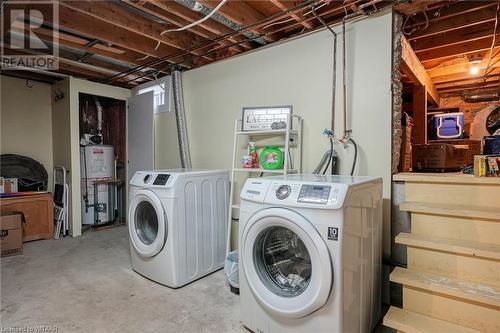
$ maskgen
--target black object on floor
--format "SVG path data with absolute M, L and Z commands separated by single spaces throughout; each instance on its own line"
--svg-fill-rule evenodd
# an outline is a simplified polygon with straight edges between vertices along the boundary
M 234 287 L 230 285 L 230 291 L 235 294 L 239 295 L 240 291 L 239 292 L 239 288 Z

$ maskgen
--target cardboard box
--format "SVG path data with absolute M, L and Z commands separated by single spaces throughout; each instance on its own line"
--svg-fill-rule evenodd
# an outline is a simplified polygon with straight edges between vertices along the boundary
M 0 193 L 7 193 L 14 192 L 18 192 L 18 182 L 17 178 L 0 178 Z
M 11 256 L 16 255 L 22 254 L 23 250 L 22 235 L 22 214 L 18 212 L 10 212 L 6 211 L 4 212 L 0 212 L 0 228 L 1 232 L 0 241 L 0 245 L 1 257 Z
M 467 145 L 457 145 L 445 144 L 439 143 L 441 144 L 417 144 L 413 145 L 413 171 L 435 171 L 440 172 L 453 171 L 457 171 L 468 164 L 468 153 L 469 149 Z

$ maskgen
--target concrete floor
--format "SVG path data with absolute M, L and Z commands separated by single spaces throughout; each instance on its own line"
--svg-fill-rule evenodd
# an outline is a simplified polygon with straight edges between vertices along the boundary
M 25 243 L 23 255 L 1 259 L 1 315 L 0 320 L 2 328 L 13 327 L 56 326 L 60 332 L 246 332 L 239 320 L 239 297 L 231 293 L 225 283 L 225 276 L 221 270 L 180 289 L 174 290 L 155 283 L 133 272 L 130 266 L 128 231 L 124 226 L 107 230 L 85 233 L 83 237 Z
M 222 270 L 176 290 L 159 285 L 133 272 L 130 266 L 128 231 L 125 226 L 96 232 L 91 231 L 78 238 L 65 238 L 53 241 L 37 241 L 24 244 L 24 253 L 20 256 L 1 258 L 1 296 L 0 329 L 3 333 L 10 327 L 30 328 L 38 326 L 57 327 L 58 332 L 182 332 L 190 333 L 207 332 L 246 332 L 239 319 L 239 296 L 230 293 Z M 388 328 L 378 328 L 376 333 L 388 332 Z

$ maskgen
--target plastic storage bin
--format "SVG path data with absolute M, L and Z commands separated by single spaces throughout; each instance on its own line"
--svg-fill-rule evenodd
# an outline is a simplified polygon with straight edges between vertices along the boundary
M 464 121 L 464 116 L 462 112 L 455 113 L 450 113 L 435 115 L 433 118 L 436 139 L 457 139 L 463 137 Z

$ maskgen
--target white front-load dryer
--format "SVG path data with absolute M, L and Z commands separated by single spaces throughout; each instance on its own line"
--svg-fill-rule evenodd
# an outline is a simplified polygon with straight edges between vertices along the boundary
M 240 286 L 242 323 L 251 330 L 260 333 L 303 332 L 371 333 L 380 318 L 381 269 L 382 180 L 378 178 L 306 175 L 293 175 L 276 177 L 252 178 L 247 180 L 241 193 L 239 239 L 240 253 Z
M 175 169 L 171 170 L 139 171 L 132 178 L 130 182 L 128 219 L 130 240 L 131 264 L 134 271 L 156 282 L 173 288 L 177 288 L 222 268 L 224 264 L 227 232 L 228 192 L 228 171 L 218 170 Z

